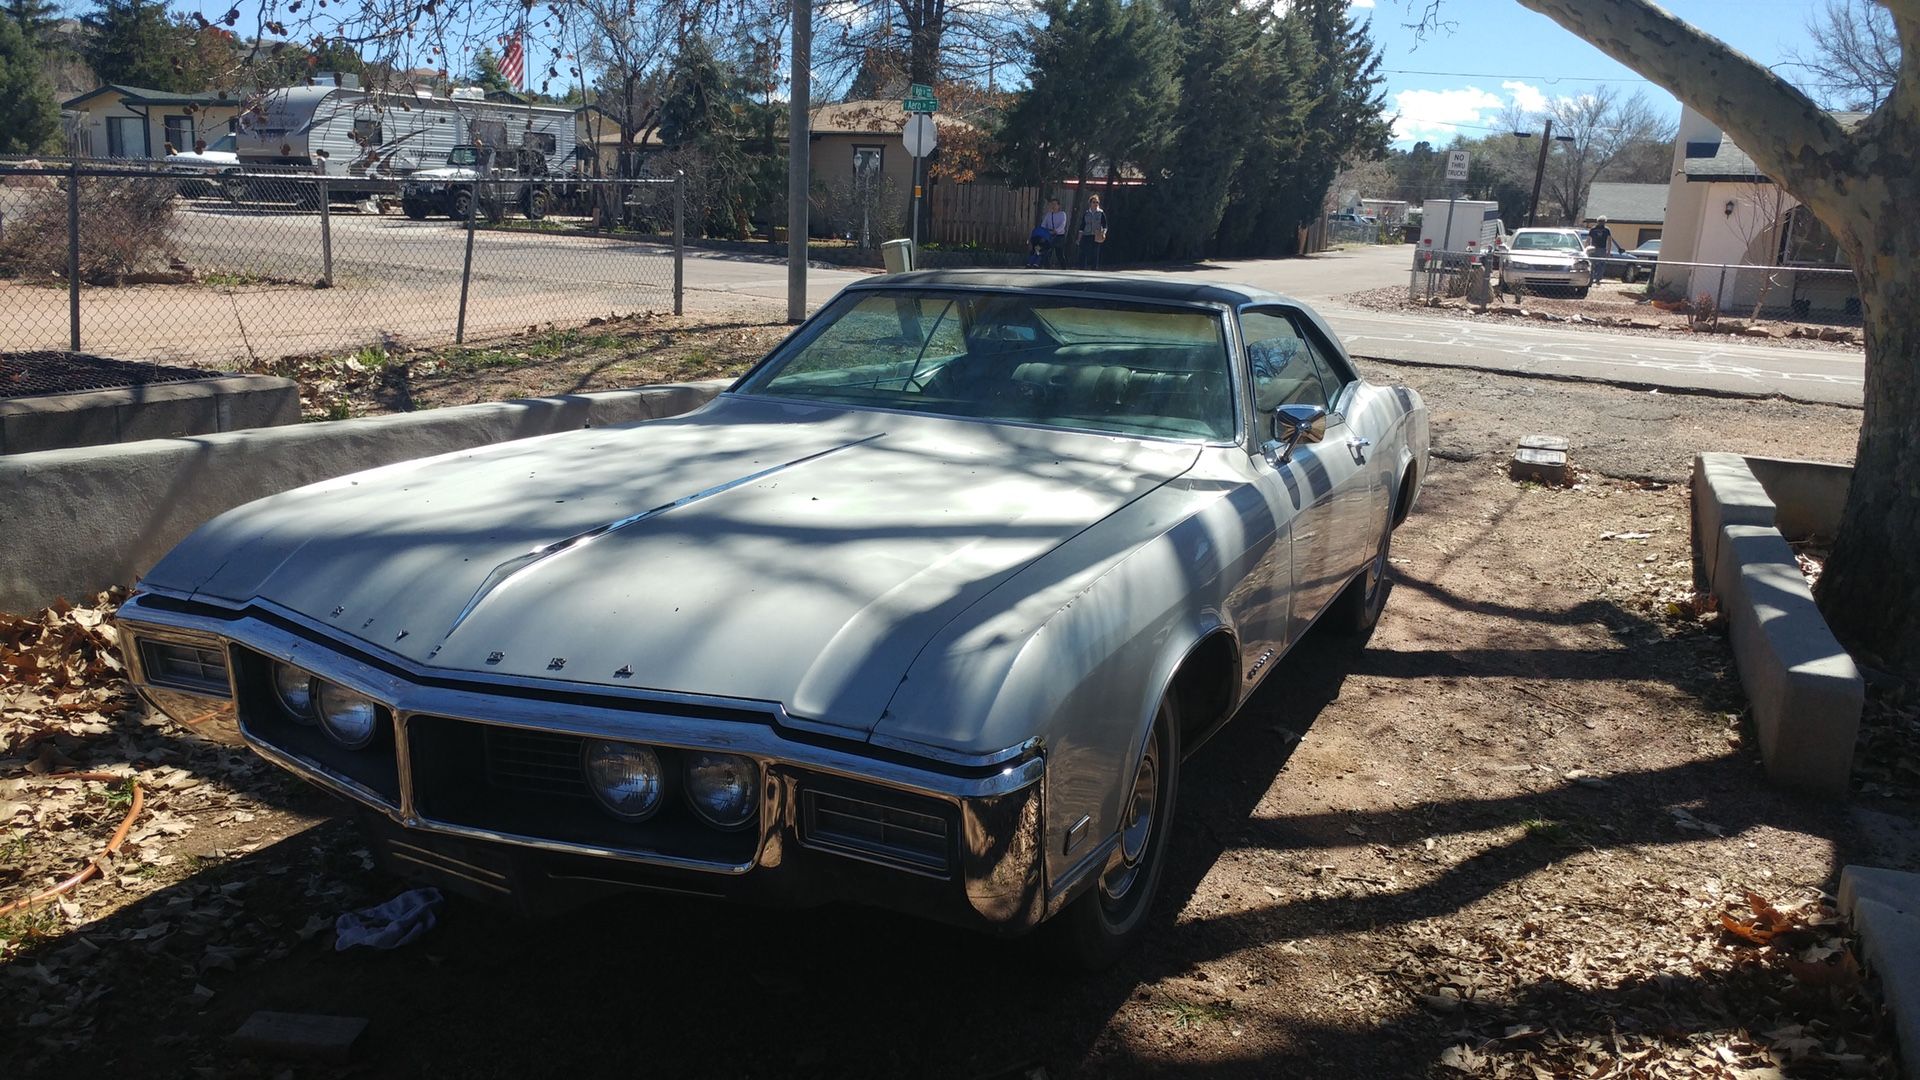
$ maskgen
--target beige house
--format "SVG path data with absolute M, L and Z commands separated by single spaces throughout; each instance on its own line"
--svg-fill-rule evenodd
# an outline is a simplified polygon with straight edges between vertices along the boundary
M 1604 216 L 1615 241 L 1624 249 L 1631 250 L 1648 241 L 1662 237 L 1670 185 L 1657 183 L 1594 182 L 1590 187 L 1587 202 L 1581 216 L 1582 223 L 1589 227 Z
M 810 111 L 809 173 L 814 202 L 823 219 L 814 226 L 814 233 L 856 234 L 878 230 L 888 237 L 900 234 L 913 184 L 913 160 L 903 147 L 902 136 L 908 115 L 899 100 L 865 99 L 819 106 Z M 939 143 L 977 133 L 975 124 L 936 112 L 935 123 Z
M 232 130 L 244 105 L 239 98 L 218 92 L 176 93 L 109 83 L 66 101 L 62 107 L 68 122 L 68 131 L 81 158 L 156 159 L 166 155 L 169 144 L 177 151 L 191 151 L 197 139 L 211 143 Z
M 1653 293 L 1674 298 L 1712 297 L 1722 312 L 1764 306 L 1797 315 L 1818 312 L 1858 315 L 1858 298 L 1849 275 L 1827 272 L 1845 263 L 1836 241 L 1815 216 L 1762 173 L 1757 164 L 1712 122 L 1690 107 L 1683 109 L 1674 146 L 1673 175 L 1667 189 L 1666 214 L 1659 265 L 1652 284 Z M 1865 113 L 1834 113 L 1835 119 L 1848 127 L 1858 123 Z

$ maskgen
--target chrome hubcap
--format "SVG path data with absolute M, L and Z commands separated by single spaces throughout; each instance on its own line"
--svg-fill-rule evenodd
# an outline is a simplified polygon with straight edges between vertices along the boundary
M 1101 890 L 1108 900 L 1118 900 L 1126 896 L 1139 878 L 1152 834 L 1159 785 L 1158 774 L 1159 740 L 1151 739 L 1137 771 L 1134 785 L 1124 808 L 1120 839 L 1102 875 Z

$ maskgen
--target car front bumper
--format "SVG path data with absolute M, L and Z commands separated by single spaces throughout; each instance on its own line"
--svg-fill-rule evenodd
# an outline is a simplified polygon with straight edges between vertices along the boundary
M 1584 269 L 1544 266 L 1530 266 L 1516 263 L 1508 256 L 1501 266 L 1502 280 L 1509 285 L 1524 285 L 1528 287 L 1572 288 L 1590 287 L 1594 279 L 1591 267 Z
M 1043 861 L 1045 758 L 1037 741 L 980 758 L 919 757 L 811 734 L 772 704 L 548 684 L 538 687 L 452 672 L 421 671 L 357 642 L 345 644 L 288 613 L 267 610 L 225 611 L 142 592 L 124 604 L 118 617 L 130 678 L 149 703 L 206 737 L 245 744 L 273 762 L 354 804 L 368 821 L 383 863 L 397 873 L 524 909 L 543 908 L 610 889 L 659 890 L 786 906 L 853 901 L 992 932 L 1019 933 L 1048 914 Z M 689 820 L 618 821 L 589 800 L 555 793 L 574 748 L 596 738 L 641 743 L 668 755 L 714 752 L 749 756 L 759 767 L 758 811 L 750 827 L 728 834 Z M 278 712 L 266 674 L 274 662 L 288 663 L 381 703 L 383 735 L 363 751 L 344 750 Z

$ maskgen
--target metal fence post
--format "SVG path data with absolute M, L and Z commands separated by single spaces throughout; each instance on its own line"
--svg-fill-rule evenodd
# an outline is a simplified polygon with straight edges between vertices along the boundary
M 676 316 L 683 314 L 685 240 L 685 200 L 684 195 L 685 179 L 684 172 L 676 172 L 674 180 L 674 244 L 673 267 L 673 309 Z
M 456 333 L 456 344 L 463 344 L 473 256 L 475 227 L 480 211 L 479 187 L 477 179 L 468 186 L 470 196 L 466 226 L 465 254 L 463 266 Z
M 333 265 L 330 228 L 330 207 L 326 175 L 322 173 L 317 176 L 315 181 L 317 188 L 320 216 L 320 228 L 323 262 L 322 282 L 327 289 L 333 287 Z
M 79 352 L 81 348 L 81 323 L 79 282 L 80 240 L 79 159 L 76 151 L 71 155 L 67 194 L 68 230 L 68 247 L 67 274 L 69 285 L 70 351 Z

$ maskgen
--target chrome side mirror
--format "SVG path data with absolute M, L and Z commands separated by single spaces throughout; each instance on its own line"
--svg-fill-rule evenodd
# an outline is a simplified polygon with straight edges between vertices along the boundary
M 1276 465 L 1287 463 L 1298 446 L 1304 443 L 1316 443 L 1324 440 L 1328 410 L 1322 406 L 1302 404 L 1281 405 L 1273 411 L 1271 419 L 1271 439 L 1263 447 L 1270 461 Z

